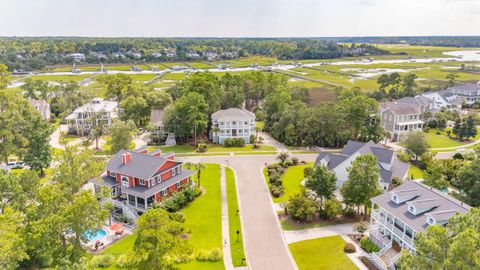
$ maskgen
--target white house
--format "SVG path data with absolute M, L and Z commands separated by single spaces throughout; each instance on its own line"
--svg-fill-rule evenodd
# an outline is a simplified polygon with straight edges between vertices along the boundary
M 51 111 L 50 106 L 48 102 L 42 99 L 30 99 L 29 97 L 28 101 L 32 107 L 33 106 L 41 115 L 44 120 L 49 121 L 51 116 Z
M 450 87 L 443 91 L 446 93 L 455 94 L 459 96 L 466 104 L 471 105 L 475 103 L 476 101 L 480 101 L 480 81 L 476 83 L 468 83 L 456 86 Z
M 450 93 L 444 90 L 443 91 L 433 92 L 426 92 L 421 95 L 428 98 L 429 98 L 433 100 L 433 109 L 434 111 L 438 111 L 442 109 L 442 108 L 446 108 L 447 110 L 451 110 L 460 111 L 461 109 L 462 101 L 460 97 L 456 94 Z
M 250 136 L 255 134 L 255 129 L 256 125 L 255 120 L 255 114 L 247 110 L 243 109 L 233 108 L 218 111 L 212 114 L 212 130 L 210 134 L 210 138 L 214 143 L 224 144 L 224 140 L 228 138 L 243 138 L 245 141 L 245 143 L 251 143 Z M 219 131 L 214 131 L 217 127 Z
M 470 208 L 470 206 L 451 197 L 446 194 L 431 187 L 422 184 L 416 181 L 409 181 L 388 192 L 371 199 L 372 204 L 372 208 L 369 230 L 369 238 L 382 250 L 370 254 L 372 260 L 380 270 L 395 269 L 395 264 L 399 258 L 402 248 L 415 254 L 416 250 L 415 245 L 415 239 L 418 234 L 426 230 L 428 226 L 437 224 L 444 226 L 447 224 L 449 219 L 457 214 L 465 214 Z
M 356 158 L 361 155 L 368 154 L 372 154 L 378 159 L 379 177 L 379 183 L 384 191 L 389 190 L 393 178 L 396 177 L 403 181 L 407 178 L 408 174 L 409 164 L 398 160 L 394 151 L 390 149 L 386 149 L 382 145 L 374 143 L 373 141 L 366 142 L 351 141 L 350 139 L 344 147 L 341 154 L 335 154 L 323 152 L 319 154 L 315 162 L 315 166 L 321 165 L 326 166 L 329 170 L 334 172 L 337 178 L 337 188 L 340 188 L 344 182 L 348 180 L 348 169 Z
M 84 105 L 76 109 L 69 115 L 65 119 L 67 123 L 68 127 L 68 132 L 76 134 L 80 136 L 84 136 L 89 134 L 92 128 L 98 125 L 102 125 L 106 128 L 112 124 L 113 120 L 119 117 L 119 113 L 118 102 L 114 101 L 106 101 L 100 98 L 94 98 L 91 102 Z
M 78 61 L 84 61 L 85 59 L 85 55 L 82 53 L 74 53 L 67 55 L 73 59 L 73 60 Z

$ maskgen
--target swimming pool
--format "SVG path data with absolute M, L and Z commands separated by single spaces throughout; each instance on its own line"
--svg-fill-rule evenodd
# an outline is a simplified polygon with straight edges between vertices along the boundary
M 93 232 L 91 231 L 84 232 L 86 233 L 84 235 L 86 239 L 90 241 L 95 241 L 104 238 L 107 234 L 107 232 L 106 231 L 102 229 L 99 229 Z

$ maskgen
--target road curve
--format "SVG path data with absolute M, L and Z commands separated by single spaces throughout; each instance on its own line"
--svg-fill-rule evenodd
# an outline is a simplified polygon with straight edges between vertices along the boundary
M 193 158 L 195 162 L 212 163 L 217 163 L 228 165 L 236 171 L 239 197 L 240 212 L 245 242 L 245 251 L 250 269 L 257 270 L 292 270 L 297 268 L 288 249 L 277 219 L 272 207 L 272 203 L 268 187 L 263 177 L 261 170 L 266 162 L 271 163 L 275 161 L 275 155 L 248 155 L 244 156 L 219 156 L 215 157 L 211 156 L 197 157 Z M 311 161 L 315 159 L 316 155 L 296 155 L 300 160 Z M 182 160 L 191 158 L 178 158 Z

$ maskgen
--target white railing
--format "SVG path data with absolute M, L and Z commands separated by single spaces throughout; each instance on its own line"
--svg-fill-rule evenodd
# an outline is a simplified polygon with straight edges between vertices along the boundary
M 392 231 L 398 236 L 400 237 L 398 238 L 402 238 L 403 234 L 403 231 L 398 228 L 395 226 L 393 226 Z
M 377 254 L 373 253 L 371 253 L 370 256 L 374 264 L 381 270 L 387 270 L 387 267 L 385 263 Z
M 396 270 L 396 268 L 395 264 L 401 256 L 401 252 L 399 253 L 393 258 L 392 258 L 390 267 L 392 270 Z
M 379 220 L 379 211 L 378 209 L 376 210 L 372 210 L 371 213 L 372 217 L 377 220 Z
M 379 256 L 383 255 L 384 253 L 392 247 L 392 242 L 390 242 L 387 244 L 378 252 Z

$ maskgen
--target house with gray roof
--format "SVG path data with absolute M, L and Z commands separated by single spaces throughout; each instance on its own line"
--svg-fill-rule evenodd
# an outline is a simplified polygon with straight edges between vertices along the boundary
M 449 87 L 445 90 L 444 89 L 444 93 L 448 93 L 458 95 L 462 100 L 464 102 L 469 105 L 473 105 L 476 101 L 480 101 L 480 81 L 476 83 L 468 83 L 460 85 Z
M 422 93 L 422 96 L 429 98 L 433 100 L 433 112 L 439 111 L 444 108 L 447 110 L 457 111 L 460 112 L 461 110 L 462 100 L 457 94 L 451 93 L 450 92 L 446 90 L 441 90 L 443 91 L 432 92 L 428 92 Z
M 102 176 L 90 180 L 95 186 L 97 193 L 101 187 L 109 188 L 113 197 L 120 201 L 126 200 L 124 203 L 138 212 L 144 212 L 156 202 L 160 201 L 164 198 L 188 184 L 191 177 L 195 171 L 183 170 L 181 162 L 177 162 L 173 153 L 162 154 L 160 148 L 148 153 L 148 147 L 143 147 L 133 151 L 127 150 L 121 150 L 112 157 L 107 166 L 106 171 Z
M 212 114 L 211 118 L 212 122 L 212 129 L 210 133 L 210 139 L 215 143 L 224 144 L 225 139 L 230 138 L 243 138 L 246 144 L 251 143 L 250 139 L 251 135 L 255 135 L 255 114 L 249 111 L 244 109 L 234 108 L 230 108 L 225 110 L 220 110 Z
M 114 101 L 108 101 L 101 98 L 94 98 L 92 101 L 76 109 L 69 115 L 65 119 L 67 123 L 68 127 L 68 133 L 75 134 L 82 136 L 89 135 L 92 128 L 99 125 L 106 127 L 110 126 L 113 122 L 113 120 L 119 117 L 119 109 L 118 102 Z
M 426 230 L 428 226 L 437 224 L 443 226 L 447 224 L 449 219 L 458 214 L 465 214 L 470 208 L 470 206 L 440 191 L 416 181 L 408 181 L 390 191 L 371 199 L 372 207 L 369 230 L 369 238 L 382 250 L 379 252 L 371 253 L 371 258 L 378 268 L 382 270 L 391 269 L 395 269 L 394 266 L 400 255 L 401 250 L 405 249 L 415 254 L 415 239 L 418 234 Z
M 418 96 L 410 97 L 404 97 L 397 100 L 396 101 L 397 104 L 408 104 L 412 105 L 419 106 L 422 113 L 433 110 L 434 101 L 430 98 L 420 95 L 416 95 Z
M 372 154 L 377 158 L 380 177 L 379 178 L 379 183 L 383 190 L 386 191 L 391 187 L 392 179 L 396 177 L 403 181 L 407 178 L 408 174 L 409 164 L 398 160 L 394 151 L 386 148 L 379 144 L 374 143 L 373 141 L 366 142 L 351 141 L 350 139 L 344 147 L 341 154 L 335 154 L 323 152 L 319 154 L 315 162 L 315 166 L 321 165 L 326 166 L 329 170 L 334 172 L 337 178 L 337 188 L 341 187 L 348 178 L 348 169 L 353 161 L 360 155 L 368 154 Z
M 49 104 L 46 100 L 40 99 L 33 99 L 29 98 L 28 101 L 32 107 L 34 107 L 40 114 L 44 120 L 49 121 L 51 117 L 51 109 Z
M 398 141 L 402 139 L 407 132 L 417 131 L 421 131 L 425 122 L 422 119 L 422 114 L 426 111 L 422 111 L 422 107 L 420 105 L 412 104 L 406 102 L 411 99 L 404 99 L 405 103 L 391 102 L 384 102 L 380 103 L 380 123 L 383 128 L 390 134 L 390 138 L 394 141 Z

